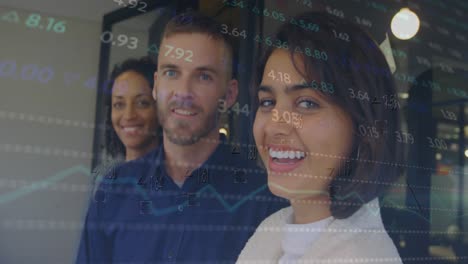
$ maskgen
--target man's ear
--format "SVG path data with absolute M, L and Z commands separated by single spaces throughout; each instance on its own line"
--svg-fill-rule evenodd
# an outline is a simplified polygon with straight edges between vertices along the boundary
M 152 91 L 152 95 L 154 100 L 157 101 L 157 81 L 158 73 L 159 72 L 155 71 L 154 76 L 154 82 Z
M 228 108 L 230 108 L 236 102 L 238 94 L 238 81 L 235 79 L 231 79 L 228 84 L 227 88 L 226 97 L 226 103 Z

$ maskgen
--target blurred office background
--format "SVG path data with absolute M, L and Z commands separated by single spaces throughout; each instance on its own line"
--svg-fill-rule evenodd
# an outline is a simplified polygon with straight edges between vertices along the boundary
M 0 169 L 0 263 L 71 263 L 75 256 L 89 195 L 90 171 L 106 157 L 103 125 L 106 108 L 103 98 L 108 75 L 115 63 L 149 54 L 156 62 L 157 48 L 163 27 L 170 17 L 187 9 L 197 10 L 214 17 L 224 24 L 236 45 L 235 71 L 241 85 L 237 107 L 223 117 L 223 131 L 233 143 L 254 144 L 249 129 L 254 116 L 251 110 L 252 98 L 248 90 L 253 78 L 251 74 L 258 56 L 269 45 L 274 45 L 273 33 L 284 22 L 288 23 L 290 17 L 307 10 L 323 11 L 357 23 L 373 35 L 385 52 L 392 67 L 398 88 L 397 105 L 402 114 L 402 131 L 386 131 L 385 120 L 375 120 L 381 133 L 399 133 L 405 149 L 405 172 L 401 178 L 381 200 L 383 220 L 405 263 L 468 263 L 468 182 L 465 163 L 468 156 L 468 126 L 464 123 L 468 118 L 468 51 L 468 3 L 462 0 L 436 0 L 414 1 L 392 0 L 258 0 L 254 1 L 190 0 L 159 1 L 109 0 L 58 1 L 2 0 L 0 4 Z M 403 8 L 408 8 L 417 15 L 420 25 L 416 35 L 408 40 L 397 39 L 400 28 L 391 28 L 392 19 Z M 417 24 L 408 14 L 400 13 L 399 20 L 405 30 Z M 376 107 L 389 107 L 390 98 L 381 98 L 375 103 Z M 337 31 L 337 38 L 346 39 L 346 35 Z

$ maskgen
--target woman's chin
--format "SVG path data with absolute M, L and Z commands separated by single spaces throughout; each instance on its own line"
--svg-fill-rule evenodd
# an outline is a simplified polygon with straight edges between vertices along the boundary
M 130 140 L 126 139 L 128 140 L 123 141 L 124 146 L 127 148 L 133 148 L 131 149 L 139 148 L 142 144 L 143 140 Z
M 280 180 L 276 178 L 275 179 L 269 178 L 268 181 L 268 186 L 271 192 L 276 196 L 284 198 L 291 201 L 293 200 L 316 199 L 314 198 L 325 197 L 329 194 L 325 192 L 312 187 L 307 189 L 304 184 L 299 182 L 292 184 L 289 179 L 282 179 Z
M 275 181 L 269 180 L 268 181 L 268 186 L 271 192 L 276 196 L 289 200 L 294 199 L 296 195 L 295 196 L 294 191 L 291 191 L 291 189 Z
M 138 150 L 143 149 L 149 144 L 148 141 L 143 138 L 136 138 L 132 139 L 128 139 L 123 142 L 125 148 L 130 149 L 128 148 Z

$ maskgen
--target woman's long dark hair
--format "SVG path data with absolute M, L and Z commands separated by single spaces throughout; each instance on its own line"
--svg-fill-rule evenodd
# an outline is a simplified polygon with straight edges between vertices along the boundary
M 347 218 L 355 212 L 364 204 L 382 194 L 390 184 L 396 180 L 401 174 L 401 168 L 396 164 L 401 164 L 402 148 L 396 141 L 394 132 L 400 130 L 400 120 L 398 108 L 392 109 L 382 102 L 384 96 L 397 95 L 393 78 L 386 60 L 375 41 L 363 30 L 354 23 L 325 13 L 313 12 L 308 12 L 295 17 L 296 21 L 304 21 L 305 25 L 317 25 L 318 31 L 307 29 L 288 23 L 283 25 L 279 30 L 274 39 L 287 43 L 291 59 L 296 69 L 309 84 L 314 80 L 319 83 L 323 81 L 333 84 L 335 90 L 331 93 L 318 90 L 327 101 L 338 106 L 351 116 L 353 123 L 353 146 L 349 159 L 350 166 L 348 172 L 337 174 L 330 184 L 331 190 L 331 213 L 336 218 Z M 359 124 L 368 127 L 383 126 L 377 138 L 363 136 L 358 133 Z M 266 50 L 264 58 L 259 66 L 257 84 L 260 83 L 267 60 L 277 47 L 271 47 Z M 349 88 L 369 94 L 370 101 L 350 98 Z M 294 54 L 298 54 L 304 63 L 304 70 L 297 66 L 301 63 Z M 349 41 L 335 37 L 340 34 L 349 36 Z M 258 107 L 258 97 L 254 95 L 257 99 L 254 103 L 254 110 Z M 375 97 L 381 104 L 372 104 Z M 311 56 L 305 53 L 306 48 L 310 51 Z M 304 53 L 297 53 L 300 49 Z M 326 53 L 326 59 L 322 52 Z
M 120 64 L 115 65 L 111 73 L 105 98 L 106 110 L 106 148 L 108 153 L 114 158 L 121 156 L 125 157 L 125 147 L 113 128 L 111 117 L 112 109 L 112 88 L 116 78 L 122 74 L 129 71 L 133 71 L 137 73 L 142 75 L 148 82 L 151 89 L 153 89 L 154 83 L 154 74 L 157 68 L 157 65 L 153 63 L 149 57 L 143 57 L 139 59 L 128 59 Z

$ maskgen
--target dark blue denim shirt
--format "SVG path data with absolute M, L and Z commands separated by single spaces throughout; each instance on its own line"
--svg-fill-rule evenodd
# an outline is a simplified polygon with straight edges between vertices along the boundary
M 273 196 L 267 187 L 265 171 L 259 168 L 254 160 L 256 153 L 246 147 L 242 147 L 233 153 L 233 147 L 223 140 L 204 164 L 192 172 L 180 188 L 167 173 L 164 164 L 164 149 L 163 145 L 139 159 L 122 164 L 109 173 L 102 182 L 91 201 L 86 217 L 76 263 L 170 263 L 179 262 L 202 263 L 234 263 L 247 241 L 261 221 L 278 210 L 288 205 L 286 200 Z

